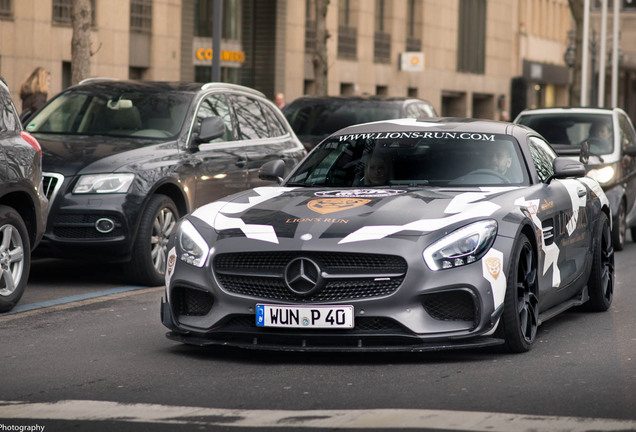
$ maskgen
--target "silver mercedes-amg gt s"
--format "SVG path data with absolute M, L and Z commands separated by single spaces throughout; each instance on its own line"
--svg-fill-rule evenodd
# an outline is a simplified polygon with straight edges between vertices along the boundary
M 362 124 L 340 130 L 322 142 L 283 180 L 284 162 L 272 161 L 261 169 L 261 178 L 277 181 L 277 185 L 252 189 L 200 207 L 182 219 L 170 242 L 162 316 L 168 338 L 188 344 L 233 346 L 258 349 L 312 351 L 419 351 L 503 345 L 511 352 L 526 352 L 534 342 L 539 324 L 574 305 L 594 311 L 606 311 L 613 302 L 614 266 L 609 203 L 597 181 L 584 177 L 585 169 L 578 161 L 559 157 L 539 134 L 524 126 L 492 121 L 442 118 L 420 120 L 404 119 Z

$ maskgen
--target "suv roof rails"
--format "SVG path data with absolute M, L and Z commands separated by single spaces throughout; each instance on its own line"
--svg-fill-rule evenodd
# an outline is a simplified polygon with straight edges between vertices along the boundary
M 230 89 L 247 92 L 262 97 L 266 97 L 263 93 L 255 89 L 248 87 L 236 84 L 220 82 L 208 82 L 203 84 L 201 88 L 203 90 L 218 88 L 223 88 Z
M 94 82 L 107 81 L 116 81 L 116 79 L 115 78 L 99 77 L 93 77 L 85 79 L 81 81 L 80 81 L 78 85 L 81 85 Z

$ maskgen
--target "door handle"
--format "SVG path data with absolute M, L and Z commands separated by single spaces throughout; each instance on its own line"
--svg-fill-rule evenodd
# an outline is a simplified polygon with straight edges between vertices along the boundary
M 240 168 L 244 168 L 246 165 L 246 161 L 244 159 L 240 159 L 236 161 L 235 165 Z
M 586 191 L 585 189 L 578 189 L 578 196 L 581 197 L 585 196 L 587 192 Z

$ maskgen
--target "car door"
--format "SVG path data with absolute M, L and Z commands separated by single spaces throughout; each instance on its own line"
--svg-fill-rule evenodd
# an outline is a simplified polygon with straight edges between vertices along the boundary
M 269 111 L 267 106 L 255 98 L 240 94 L 229 95 L 235 113 L 238 125 L 238 134 L 245 157 L 245 166 L 247 186 L 249 188 L 272 183 L 259 180 L 258 173 L 262 165 L 268 161 L 282 157 L 286 139 L 283 133 L 282 127 L 273 113 Z
M 540 223 L 541 235 L 541 251 L 539 251 L 539 275 L 541 287 L 559 287 L 555 290 L 549 288 L 540 294 L 540 299 L 544 309 L 572 297 L 586 281 L 587 270 L 591 264 L 592 237 L 588 202 L 590 195 L 587 186 L 577 179 L 550 179 L 553 173 L 552 162 L 556 155 L 546 142 L 536 137 L 531 137 L 528 142 L 534 164 L 541 183 L 534 200 L 527 200 L 534 203 L 532 207 L 533 221 Z
M 225 93 L 214 93 L 206 96 L 198 106 L 196 114 L 197 129 L 204 118 L 212 116 L 217 116 L 223 119 L 226 129 L 225 134 L 208 142 L 200 143 L 194 150 L 193 156 L 195 160 L 196 187 L 195 202 L 196 207 L 234 193 L 246 189 L 247 185 L 246 156 L 242 142 L 236 139 L 236 129 L 229 103 Z
M 622 182 L 626 190 L 625 194 L 627 202 L 628 226 L 632 226 L 636 217 L 636 211 L 634 207 L 636 204 L 636 160 L 631 153 L 636 147 L 636 134 L 632 124 L 628 117 L 622 113 L 618 113 L 619 132 L 619 143 L 621 150 L 621 156 L 620 161 L 622 174 Z

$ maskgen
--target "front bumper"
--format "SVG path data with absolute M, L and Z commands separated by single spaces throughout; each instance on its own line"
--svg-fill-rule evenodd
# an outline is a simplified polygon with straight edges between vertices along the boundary
M 392 260 L 388 269 L 373 264 L 373 277 L 365 279 L 363 266 L 355 271 L 358 281 L 335 281 L 337 289 L 326 287 L 314 298 L 292 298 L 276 288 L 271 274 L 259 281 L 253 276 L 243 278 L 252 285 L 245 287 L 237 274 L 224 270 L 219 274 L 217 264 L 226 260 L 218 253 L 214 272 L 209 263 L 202 268 L 196 268 L 175 258 L 177 262 L 166 286 L 166 300 L 161 304 L 162 322 L 171 331 L 166 335 L 169 339 L 195 345 L 223 345 L 257 349 L 308 351 L 429 351 L 490 346 L 500 344 L 502 340 L 491 337 L 503 308 L 495 299 L 495 288 L 486 277 L 482 261 L 451 269 L 432 273 L 423 261 L 421 252 L 405 251 L 404 239 L 384 239 L 382 251 L 401 251 L 407 269 L 402 280 L 397 280 L 400 273 Z M 265 328 L 256 326 L 256 307 L 258 303 L 289 305 L 351 305 L 354 309 L 354 329 L 347 329 Z M 368 263 L 369 245 L 349 246 L 348 251 L 332 252 L 344 248 L 322 243 L 322 250 L 294 251 L 293 255 L 307 256 L 321 264 L 322 270 L 331 275 L 337 272 L 326 263 L 331 259 L 337 261 L 339 255 L 353 255 Z M 267 269 L 274 264 L 262 264 L 265 255 L 274 262 L 287 262 L 286 253 L 275 247 L 271 251 L 245 252 L 251 250 L 239 244 L 250 240 L 236 238 L 232 240 L 232 252 L 227 251 L 221 240 L 215 245 L 227 255 L 247 256 L 248 267 L 257 264 Z M 500 250 L 511 250 L 512 240 L 500 236 L 495 245 Z M 499 268 L 506 269 L 508 264 L 505 257 Z M 410 243 L 414 250 L 421 251 L 421 246 Z M 505 276 L 499 274 L 499 282 L 505 282 Z M 377 281 L 384 281 L 385 285 L 378 286 Z M 399 255 L 379 255 L 393 258 Z M 237 278 L 227 278 L 224 272 Z M 385 278 L 383 272 L 393 274 Z M 337 297 L 344 291 L 346 296 Z
M 78 195 L 68 193 L 57 195 L 50 204 L 47 227 L 42 239 L 35 253 L 40 256 L 50 256 L 70 258 L 95 258 L 111 262 L 121 262 L 129 260 L 135 233 L 134 227 L 143 205 L 143 197 L 130 194 Z
M 161 310 L 162 322 L 166 327 L 176 329 L 165 334 L 168 339 L 181 343 L 198 346 L 223 346 L 259 350 L 311 352 L 426 352 L 459 349 L 473 349 L 489 347 L 503 344 L 505 340 L 487 336 L 481 336 L 469 338 L 430 340 L 408 332 L 395 323 L 389 328 L 373 328 L 372 318 L 362 327 L 354 330 L 318 331 L 264 329 L 256 327 L 255 317 L 247 315 L 230 319 L 227 324 L 221 326 L 210 333 L 184 332 L 177 330 L 171 315 L 170 305 L 162 300 Z M 242 325 L 236 324 L 242 321 Z

